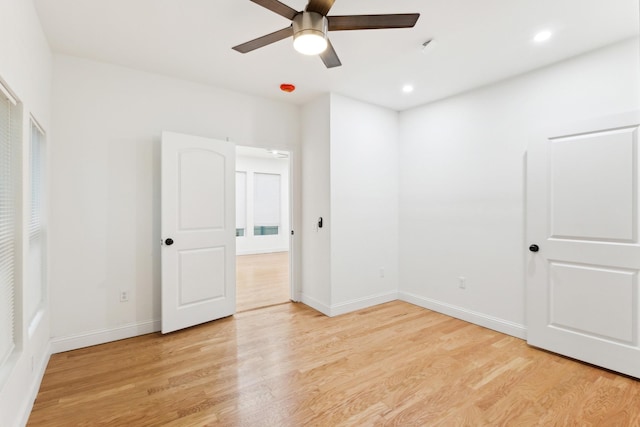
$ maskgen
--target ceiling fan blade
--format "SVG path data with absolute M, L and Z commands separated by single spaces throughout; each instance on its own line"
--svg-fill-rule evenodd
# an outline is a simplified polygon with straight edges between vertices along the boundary
M 320 54 L 320 57 L 324 63 L 327 68 L 332 68 L 337 67 L 342 65 L 340 60 L 337 55 L 330 41 L 327 39 L 328 45 L 326 50 Z
M 251 1 L 264 7 L 290 20 L 292 20 L 299 13 L 296 10 L 276 0 L 251 0 Z
M 409 28 L 415 25 L 420 15 L 419 13 L 413 13 L 411 14 L 396 14 L 374 15 L 358 15 L 336 16 L 328 16 L 328 31 L 334 31 L 354 30 L 375 29 L 398 28 Z
M 276 42 L 291 36 L 293 35 L 293 30 L 292 26 L 288 27 L 250 41 L 236 46 L 231 48 L 241 53 L 247 53 L 254 50 Z
M 336 0 L 309 0 L 305 10 L 308 12 L 315 12 L 320 14 L 326 16 Z

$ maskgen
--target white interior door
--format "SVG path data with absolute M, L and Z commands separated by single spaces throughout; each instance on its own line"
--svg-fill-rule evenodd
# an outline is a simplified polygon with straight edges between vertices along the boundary
M 531 144 L 528 151 L 527 174 L 527 236 L 529 245 L 538 245 L 527 252 L 527 322 L 529 344 L 636 377 L 640 377 L 638 272 L 640 268 L 640 246 L 638 240 L 638 142 L 639 114 L 635 113 L 595 120 L 589 123 L 550 132 Z
M 231 315 L 235 312 L 235 147 L 232 143 L 163 131 L 162 138 L 162 290 L 162 332 L 166 333 Z

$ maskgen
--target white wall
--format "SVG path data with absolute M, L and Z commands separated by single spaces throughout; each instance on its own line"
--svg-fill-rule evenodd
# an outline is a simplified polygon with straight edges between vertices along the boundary
M 302 160 L 301 164 L 302 182 L 302 220 L 300 228 L 302 235 L 302 260 L 301 283 L 299 300 L 326 314 L 330 312 L 331 298 L 331 255 L 330 232 L 331 228 L 330 205 L 330 95 L 325 95 L 302 107 Z M 319 217 L 324 218 L 324 228 L 317 229 L 316 224 Z
M 158 330 L 160 315 L 160 196 L 159 154 L 161 132 L 165 130 L 229 140 L 243 146 L 260 146 L 297 152 L 300 131 L 297 125 L 281 126 L 281 123 L 299 124 L 299 107 L 147 73 L 57 54 L 54 58 L 53 121 L 57 144 L 52 156 L 51 250 L 52 328 L 54 350 L 59 351 Z M 119 289 L 130 290 L 130 302 L 119 303 Z
M 396 299 L 398 283 L 398 162 L 399 138 L 398 113 L 391 110 L 337 95 L 331 95 L 331 146 L 330 150 L 331 190 L 331 261 L 332 313 L 337 314 Z
M 236 255 L 282 252 L 289 250 L 290 227 L 289 222 L 289 187 L 290 183 L 289 176 L 289 159 L 275 158 L 264 158 L 243 156 L 237 155 L 236 160 L 236 171 L 247 173 L 246 206 L 246 226 L 245 235 L 236 238 Z M 254 236 L 253 231 L 254 223 L 253 219 L 254 195 L 253 177 L 254 173 L 264 173 L 280 175 L 280 226 L 278 235 Z
M 302 301 L 327 315 L 336 315 L 396 299 L 398 282 L 398 115 L 395 111 L 332 94 L 320 98 L 303 108 L 303 258 Z M 323 228 L 317 228 L 318 217 L 323 217 Z
M 26 230 L 29 216 L 29 144 L 30 140 L 29 121 L 30 115 L 36 118 L 47 133 L 47 144 L 50 149 L 54 146 L 50 133 L 50 103 L 52 59 L 50 50 L 31 1 L 17 0 L 4 0 L 0 8 L 0 78 L 14 93 L 23 105 L 23 139 L 22 166 L 23 230 Z M 50 319 L 49 304 L 45 303 L 41 312 L 40 321 L 32 325 L 32 331 L 28 330 L 31 320 L 23 309 L 26 305 L 22 298 L 19 286 L 16 297 L 17 311 L 16 315 L 17 325 L 16 337 L 19 347 L 15 355 L 4 368 L 0 368 L 0 425 L 11 426 L 24 424 L 28 416 L 50 353 L 49 349 Z M 28 234 L 23 231 L 21 254 L 23 261 L 23 268 L 18 268 L 17 283 L 26 280 L 26 256 L 28 252 Z
M 403 299 L 515 335 L 524 336 L 524 256 L 527 244 L 524 240 L 524 170 L 527 144 L 536 129 L 639 108 L 640 76 L 638 39 L 633 39 L 491 86 L 401 113 L 402 142 L 400 152 L 400 294 Z M 458 288 L 458 276 L 466 277 L 466 291 Z

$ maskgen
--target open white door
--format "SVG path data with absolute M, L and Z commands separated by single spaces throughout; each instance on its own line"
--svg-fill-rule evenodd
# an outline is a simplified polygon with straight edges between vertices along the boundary
M 640 115 L 633 113 L 591 121 L 590 123 L 550 132 L 531 144 L 528 151 L 527 176 L 527 236 L 530 247 L 527 256 L 527 337 L 530 344 L 596 365 L 640 378 L 639 307 L 638 273 L 640 269 L 640 247 L 638 237 L 638 176 L 638 134 Z
M 174 133 L 162 132 L 162 216 L 161 220 L 162 236 L 162 334 L 231 315 L 235 312 L 235 147 L 233 143 Z

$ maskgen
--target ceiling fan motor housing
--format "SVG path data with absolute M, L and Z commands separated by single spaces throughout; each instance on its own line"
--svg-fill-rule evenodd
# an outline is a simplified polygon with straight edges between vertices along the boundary
M 233 47 L 233 49 L 243 54 L 293 36 L 294 41 L 293 46 L 296 51 L 306 55 L 318 55 L 328 69 L 340 66 L 341 62 L 327 35 L 328 31 L 338 31 L 397 28 L 410 28 L 414 27 L 420 15 L 419 13 L 384 14 L 376 15 L 357 15 L 327 16 L 336 0 L 309 0 L 304 11 L 298 11 L 277 0 L 250 0 L 253 2 L 291 21 L 292 25 Z
M 316 12 L 300 12 L 293 18 L 294 45 L 296 40 L 304 36 L 310 36 L 321 37 L 325 40 L 327 39 L 328 21 L 326 17 Z

